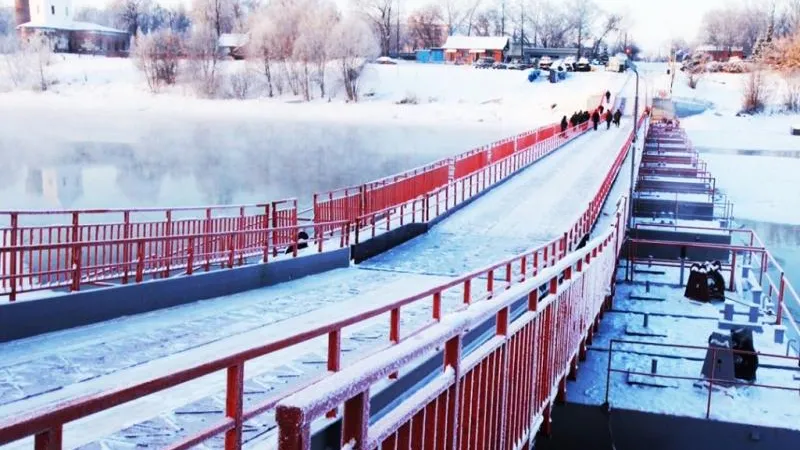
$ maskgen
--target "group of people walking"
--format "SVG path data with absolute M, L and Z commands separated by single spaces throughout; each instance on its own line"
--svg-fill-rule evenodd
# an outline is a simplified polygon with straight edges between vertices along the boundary
M 619 127 L 622 115 L 621 109 L 617 109 L 613 114 L 611 109 L 607 109 L 601 104 L 592 114 L 587 111 L 579 111 L 574 113 L 568 121 L 566 114 L 561 121 L 561 132 L 564 133 L 568 127 L 575 127 L 591 120 L 593 124 L 593 129 L 596 131 L 601 120 L 605 121 L 609 130 L 612 123 Z M 610 99 L 611 95 L 608 90 L 605 94 L 606 103 L 610 105 Z

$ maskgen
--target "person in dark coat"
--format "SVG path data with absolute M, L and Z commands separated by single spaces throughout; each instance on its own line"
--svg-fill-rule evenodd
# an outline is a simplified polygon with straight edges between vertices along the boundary
M 613 119 L 611 110 L 610 109 L 606 111 L 605 116 L 605 120 L 607 124 L 607 130 L 609 130 Z
M 567 130 L 568 124 L 567 118 L 565 114 L 562 118 L 561 123 L 561 133 L 563 133 Z
M 297 242 L 296 246 L 298 251 L 299 250 L 308 248 L 308 243 L 309 235 L 304 231 L 300 231 L 298 234 Z M 284 254 L 290 254 L 294 253 L 295 244 L 293 243 L 288 246 Z
M 602 115 L 603 114 L 605 109 L 604 109 L 603 105 L 601 105 L 598 107 L 599 113 Z
M 578 114 L 576 111 L 571 117 L 569 122 L 570 126 L 574 128 L 577 124 L 577 118 Z
M 618 109 L 614 114 L 614 122 L 617 127 L 619 128 L 622 115 L 621 111 Z
M 595 111 L 591 117 L 593 123 L 593 127 L 595 131 L 598 129 L 598 124 L 600 120 L 600 114 L 596 109 Z
M 589 121 L 590 119 L 590 115 L 588 111 L 584 111 L 583 114 L 583 123 L 585 123 Z
M 610 103 L 610 99 L 611 95 L 610 91 L 607 91 L 605 94 L 606 102 L 609 103 Z

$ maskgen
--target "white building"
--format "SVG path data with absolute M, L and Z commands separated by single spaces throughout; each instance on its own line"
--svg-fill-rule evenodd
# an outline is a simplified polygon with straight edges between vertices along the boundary
M 75 21 L 72 0 L 16 0 L 17 29 L 24 38 L 36 33 L 43 34 L 49 38 L 55 51 L 75 53 L 98 53 L 110 55 L 125 55 L 129 49 L 130 43 L 130 37 L 128 32 L 91 23 Z

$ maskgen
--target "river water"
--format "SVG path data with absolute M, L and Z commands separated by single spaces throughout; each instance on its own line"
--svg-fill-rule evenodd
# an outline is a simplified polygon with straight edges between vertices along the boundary
M 261 122 L 253 120 L 228 121 L 156 119 L 126 123 L 121 117 L 110 130 L 102 132 L 108 118 L 68 118 L 34 131 L 31 126 L 38 119 L 32 114 L 28 117 L 16 115 L 0 123 L 0 210 L 21 209 L 129 208 L 134 207 L 256 203 L 290 197 L 298 197 L 302 205 L 308 205 L 313 193 L 362 183 L 431 162 L 507 136 L 512 132 L 495 125 L 466 124 L 462 126 L 374 124 L 345 124 L 330 122 L 279 121 Z

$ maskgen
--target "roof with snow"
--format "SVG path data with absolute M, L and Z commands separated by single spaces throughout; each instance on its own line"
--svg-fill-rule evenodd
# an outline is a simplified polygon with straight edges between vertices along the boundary
M 104 26 L 87 22 L 73 21 L 64 21 L 56 24 L 35 22 L 31 21 L 18 25 L 17 29 L 27 28 L 34 29 L 48 29 L 74 31 L 84 31 L 100 33 L 129 34 L 128 32 L 109 27 Z
M 471 36 L 449 36 L 446 43 L 442 48 L 447 49 L 468 50 L 472 49 L 487 50 L 505 50 L 509 44 L 509 37 L 493 37 Z
M 704 52 L 717 51 L 726 51 L 739 52 L 743 51 L 743 47 L 739 46 L 733 46 L 729 47 L 725 46 L 718 46 L 707 44 L 696 47 L 696 51 Z
M 219 36 L 218 46 L 223 47 L 227 47 L 236 48 L 241 47 L 247 44 L 249 38 L 247 34 L 224 33 Z

